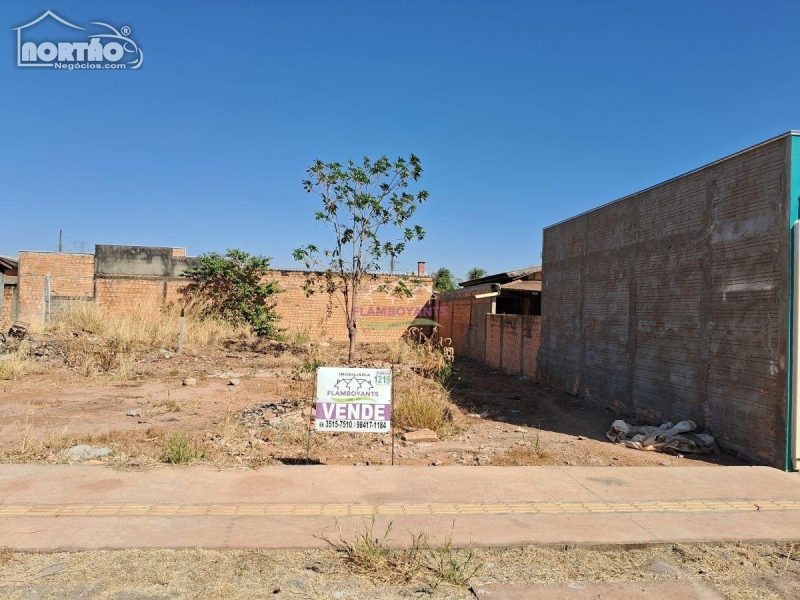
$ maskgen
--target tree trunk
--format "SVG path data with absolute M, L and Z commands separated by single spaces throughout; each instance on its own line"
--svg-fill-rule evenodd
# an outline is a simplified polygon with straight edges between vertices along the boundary
M 357 327 L 355 319 L 352 319 L 350 323 L 348 323 L 349 351 L 348 356 L 348 362 L 351 366 L 355 357 L 356 345 L 357 331 Z
M 348 361 L 349 365 L 352 365 L 355 358 L 356 352 L 357 325 L 356 312 L 358 285 L 358 280 L 354 279 L 352 283 L 351 304 L 349 316 L 347 320 L 349 343 Z

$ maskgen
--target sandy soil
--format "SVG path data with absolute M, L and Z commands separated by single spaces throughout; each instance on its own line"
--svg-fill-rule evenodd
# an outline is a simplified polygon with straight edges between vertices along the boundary
M 306 352 L 279 344 L 238 341 L 213 351 L 177 356 L 160 350 L 138 358 L 132 379 L 87 378 L 63 367 L 17 381 L 0 383 L 0 462 L 64 462 L 63 449 L 82 442 L 112 448 L 113 454 L 101 461 L 132 468 L 156 465 L 165 439 L 174 431 L 186 432 L 204 453 L 204 459 L 222 467 L 305 462 L 308 424 L 307 413 L 301 412 L 313 394 L 313 372 Z M 611 444 L 604 435 L 616 415 L 610 411 L 587 405 L 568 395 L 543 386 L 498 373 L 471 361 L 456 359 L 451 387 L 453 425 L 438 443 L 405 443 L 399 430 L 395 438 L 395 463 L 409 465 L 491 465 L 667 466 L 676 465 L 745 464 L 731 456 L 675 456 L 637 451 Z M 314 434 L 311 439 L 311 461 L 327 464 L 389 464 L 392 457 L 391 436 L 374 434 Z M 417 377 L 408 367 L 399 367 L 398 377 Z M 328 349 L 328 360 L 336 361 L 337 348 Z M 181 385 L 189 377 L 197 379 L 196 385 Z M 373 364 L 367 350 L 364 364 Z

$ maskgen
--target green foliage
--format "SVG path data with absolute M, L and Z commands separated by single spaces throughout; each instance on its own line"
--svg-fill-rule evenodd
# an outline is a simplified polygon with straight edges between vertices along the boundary
M 183 274 L 191 280 L 184 293 L 187 297 L 201 300 L 205 305 L 204 316 L 216 315 L 235 325 L 248 324 L 256 336 L 276 337 L 275 323 L 279 317 L 274 311 L 275 303 L 272 297 L 281 291 L 275 281 L 266 279 L 270 273 L 270 258 L 259 255 L 253 255 L 238 249 L 230 249 L 223 255 L 214 252 L 201 255 Z
M 179 432 L 170 436 L 162 445 L 161 461 L 171 464 L 185 464 L 190 462 L 195 459 L 200 459 L 204 458 L 204 452 L 195 446 L 184 433 Z
M 434 290 L 441 292 L 453 290 L 457 287 L 453 276 L 450 270 L 444 267 L 442 267 L 433 273 L 434 281 Z
M 293 258 L 313 271 L 308 277 L 305 288 L 308 295 L 320 290 L 329 294 L 332 302 L 336 299 L 345 315 L 350 342 L 349 361 L 353 362 L 357 331 L 357 311 L 360 287 L 365 278 L 374 278 L 385 260 L 395 258 L 404 251 L 408 242 L 424 239 L 425 230 L 411 222 L 417 210 L 428 198 L 429 194 L 424 189 L 412 194 L 409 190 L 410 182 L 420 180 L 423 166 L 413 153 L 408 160 L 401 157 L 391 162 L 385 155 L 374 161 L 365 156 L 360 165 L 351 160 L 346 165 L 336 162 L 326 163 L 317 159 L 307 171 L 309 178 L 302 182 L 305 192 L 319 196 L 322 202 L 322 210 L 315 212 L 316 220 L 324 223 L 334 236 L 331 247 L 321 249 L 312 244 L 295 249 Z M 395 291 L 399 294 L 409 294 L 408 286 L 398 285 Z
M 479 279 L 487 275 L 487 271 L 484 269 L 475 267 L 469 270 L 467 274 L 467 280 Z

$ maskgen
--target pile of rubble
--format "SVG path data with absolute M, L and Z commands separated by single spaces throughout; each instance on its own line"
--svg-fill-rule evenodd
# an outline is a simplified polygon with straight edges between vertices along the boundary
M 301 411 L 293 400 L 289 399 L 283 399 L 277 402 L 268 402 L 252 407 L 246 408 L 242 413 L 242 421 L 243 425 L 250 429 L 254 429 L 280 426 L 284 421 L 301 416 Z

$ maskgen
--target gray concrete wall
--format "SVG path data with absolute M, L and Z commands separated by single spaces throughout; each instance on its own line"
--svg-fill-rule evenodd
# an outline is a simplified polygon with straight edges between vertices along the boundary
M 95 274 L 100 275 L 115 275 L 155 277 L 179 277 L 188 265 L 188 260 L 185 254 L 176 254 L 174 248 L 110 245 L 96 245 L 95 250 Z
M 542 347 L 539 356 L 539 373 L 551 384 L 631 417 L 652 423 L 690 419 L 715 436 L 722 447 L 778 467 L 784 467 L 788 321 L 789 249 L 789 136 L 784 136 L 544 230 L 543 267 Z

